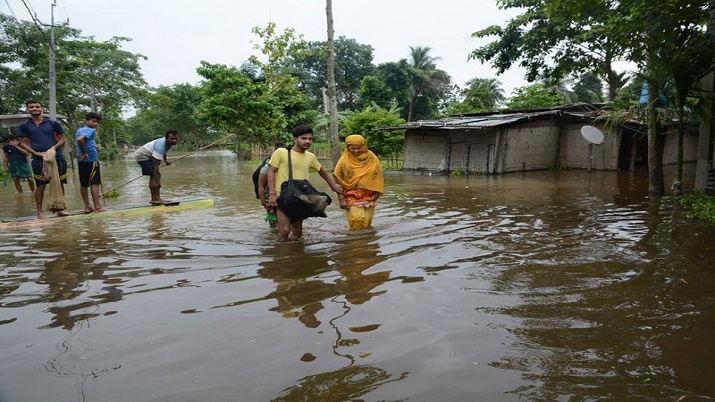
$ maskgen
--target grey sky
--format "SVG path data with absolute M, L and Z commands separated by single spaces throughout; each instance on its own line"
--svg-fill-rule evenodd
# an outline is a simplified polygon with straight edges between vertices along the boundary
M 275 22 L 279 31 L 291 27 L 310 41 L 327 40 L 325 0 L 57 0 L 55 22 L 69 21 L 72 26 L 102 41 L 114 36 L 125 36 L 133 39 L 124 49 L 149 57 L 141 66 L 146 80 L 153 86 L 187 82 L 194 84 L 200 80 L 195 70 L 201 60 L 219 64 L 238 65 L 254 53 L 252 42 L 258 38 L 250 32 L 253 26 L 265 27 L 269 21 Z M 375 64 L 409 57 L 409 46 L 431 47 L 433 56 L 441 58 L 436 65 L 450 74 L 456 84 L 463 86 L 470 78 L 495 78 L 494 70 L 475 61 L 467 61 L 468 54 L 481 44 L 469 34 L 487 26 L 502 23 L 515 15 L 513 11 L 497 10 L 496 0 L 444 0 L 432 2 L 411 0 L 333 0 L 335 37 L 346 36 L 374 48 Z M 507 97 L 515 87 L 525 85 L 522 69 L 513 69 L 496 79 L 501 81 Z M 0 0 L 0 12 L 13 14 L 18 18 L 28 20 L 30 14 L 21 0 Z M 52 0 L 24 0 L 42 22 L 49 23 Z

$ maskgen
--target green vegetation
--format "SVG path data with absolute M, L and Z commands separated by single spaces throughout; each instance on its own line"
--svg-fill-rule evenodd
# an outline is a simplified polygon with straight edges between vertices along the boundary
M 465 176 L 466 174 L 465 170 L 461 169 L 457 169 L 450 171 L 450 176 L 457 177 Z
M 665 197 L 665 199 L 670 199 L 675 201 L 680 205 L 687 209 L 689 218 L 697 220 L 711 224 L 715 224 L 715 197 L 709 196 L 702 192 L 695 192 L 697 193 L 671 197 Z
M 649 193 L 659 196 L 664 192 L 662 161 L 663 139 L 661 127 L 676 127 L 679 145 L 676 178 L 682 178 L 682 138 L 686 123 L 712 101 L 697 86 L 702 77 L 715 68 L 713 28 L 715 24 L 715 7 L 710 0 L 627 1 L 611 0 L 495 0 L 501 8 L 519 13 L 502 26 L 474 27 L 473 37 L 493 40 L 472 51 L 468 57 L 489 64 L 501 74 L 516 65 L 525 68 L 529 85 L 517 88 L 507 98 L 498 79 L 477 77 L 460 86 L 439 65 L 440 58 L 427 46 L 408 46 L 403 57 L 375 65 L 372 46 L 341 36 L 335 42 L 335 73 L 340 135 L 359 133 L 368 138 L 370 147 L 383 159 L 402 154 L 403 131 L 376 131 L 372 129 L 423 119 L 435 119 L 446 115 L 490 112 L 504 106 L 516 109 L 544 108 L 572 102 L 601 102 L 604 82 L 614 116 L 631 120 L 634 111 L 647 119 L 649 135 Z M 143 144 L 172 128 L 181 132 L 180 148 L 195 150 L 231 134 L 236 134 L 236 150 L 245 154 L 248 144 L 272 145 L 275 141 L 288 141 L 290 128 L 301 122 L 316 128 L 316 147 L 328 142 L 329 126 L 324 104 L 327 58 L 327 41 L 307 42 L 293 27 L 280 31 L 274 23 L 252 28 L 255 53 L 235 66 L 201 61 L 196 70 L 203 80 L 196 85 L 183 83 L 151 89 L 143 79 L 139 65 L 144 56 L 123 50 L 130 38 L 115 37 L 101 42 L 68 25 L 57 27 L 55 37 L 57 46 L 58 114 L 66 115 L 69 134 L 79 127 L 87 110 L 103 114 L 100 135 L 104 158 L 112 158 L 123 146 Z M 32 23 L 3 14 L 0 18 L 0 113 L 22 112 L 26 98 L 48 99 L 48 51 L 46 35 Z M 639 72 L 630 77 L 613 69 L 618 60 L 635 64 Z M 650 86 L 648 106 L 638 104 L 639 85 L 645 81 Z M 129 107 L 137 113 L 128 119 L 122 115 Z

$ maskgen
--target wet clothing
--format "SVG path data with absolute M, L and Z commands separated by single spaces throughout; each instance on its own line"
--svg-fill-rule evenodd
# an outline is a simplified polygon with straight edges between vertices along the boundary
M 359 188 L 374 191 L 382 194 L 384 189 L 384 181 L 383 174 L 380 162 L 376 155 L 367 148 L 367 142 L 361 135 L 351 135 L 346 138 L 346 147 L 335 167 L 334 174 L 339 183 L 346 189 L 350 189 Z M 359 145 L 363 146 L 364 152 L 357 157 L 347 150 L 350 145 Z
M 153 158 L 159 160 L 163 160 L 170 149 L 171 145 L 166 145 L 166 138 L 163 137 L 152 141 L 144 145 L 136 150 L 134 155 L 137 162 L 147 161 L 151 161 Z
M 30 139 L 32 149 L 37 152 L 45 152 L 59 142 L 59 135 L 64 135 L 64 130 L 59 122 L 44 117 L 41 123 L 37 125 L 31 118 L 20 124 L 17 128 L 18 137 L 25 137 Z M 56 155 L 55 157 L 57 161 L 64 160 L 63 149 L 56 149 Z M 40 157 L 33 155 L 33 161 Z M 34 161 L 33 166 L 34 169 Z
M 100 167 L 99 162 L 90 162 L 82 161 L 78 163 L 78 168 L 80 184 L 83 187 L 88 187 L 92 185 L 97 185 L 101 184 Z
M 41 157 L 36 157 L 31 160 L 36 185 L 40 186 L 48 184 L 50 179 L 49 175 L 44 170 L 44 161 Z M 67 183 L 67 163 L 65 159 L 59 159 L 60 152 L 56 152 L 56 160 L 60 181 L 62 183 Z
M 144 176 L 153 176 L 154 172 L 153 161 L 151 160 L 141 160 L 143 161 L 138 161 L 139 166 L 140 165 L 143 177 Z
M 2 148 L 8 160 L 8 169 L 11 177 L 18 177 L 28 179 L 33 177 L 32 172 L 27 159 L 27 155 L 9 144 L 7 144 Z
M 313 153 L 306 151 L 304 153 L 291 151 L 291 158 L 293 179 L 301 180 L 309 178 L 309 173 L 311 169 L 317 172 L 321 170 L 322 167 L 317 158 Z M 289 179 L 288 156 L 288 150 L 285 148 L 279 148 L 272 154 L 269 165 L 276 168 L 275 177 L 275 186 L 276 196 L 280 196 L 281 184 Z
M 85 137 L 84 143 L 84 147 L 87 154 L 87 158 L 80 160 L 81 150 L 79 146 L 80 145 L 76 145 L 76 154 L 78 163 L 87 162 L 99 162 L 99 158 L 97 149 L 96 144 L 96 133 L 94 129 L 88 126 L 84 126 L 77 130 L 75 134 L 75 140 L 77 140 L 81 137 Z
M 374 209 L 377 204 L 377 200 L 384 191 L 384 178 L 380 162 L 376 155 L 367 149 L 367 141 L 361 135 L 351 135 L 346 138 L 346 145 L 345 150 L 335 166 L 334 175 L 338 183 L 343 186 L 343 196 L 347 205 L 346 218 L 351 229 L 359 230 L 370 227 L 374 216 Z M 353 155 L 347 148 L 351 145 L 363 145 L 364 152 L 357 156 Z

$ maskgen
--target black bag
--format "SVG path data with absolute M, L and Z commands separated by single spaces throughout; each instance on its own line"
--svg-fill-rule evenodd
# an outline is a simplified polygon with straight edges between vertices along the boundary
M 260 172 L 263 167 L 267 164 L 270 159 L 270 155 L 269 157 L 266 157 L 260 165 L 254 171 L 252 175 L 252 178 L 254 186 L 254 191 L 257 199 L 258 197 L 259 199 L 258 188 L 258 181 L 260 176 Z
M 289 180 L 281 184 L 281 190 L 280 195 L 277 200 L 277 204 L 281 211 L 289 217 L 291 223 L 310 217 L 328 217 L 325 213 L 325 208 L 333 202 L 329 195 L 314 188 L 308 180 L 304 180 L 293 179 L 291 161 L 291 150 L 288 151 Z

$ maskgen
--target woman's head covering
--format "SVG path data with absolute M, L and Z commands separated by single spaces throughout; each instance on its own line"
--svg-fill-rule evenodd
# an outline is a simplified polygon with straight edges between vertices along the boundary
M 360 188 L 383 193 L 384 187 L 384 180 L 380 162 L 376 155 L 367 148 L 367 141 L 362 135 L 354 134 L 347 137 L 345 141 L 345 149 L 335 167 L 334 175 L 337 179 L 338 183 L 346 189 Z M 356 157 L 347 149 L 351 145 L 362 145 L 365 151 Z

